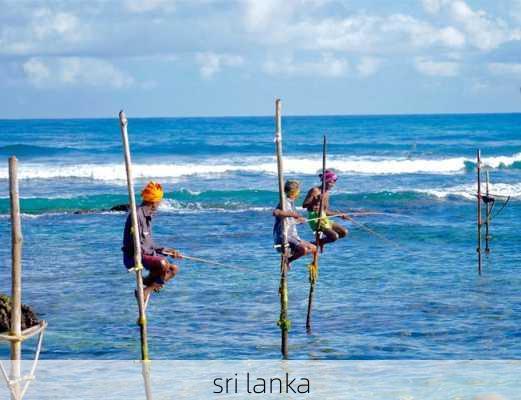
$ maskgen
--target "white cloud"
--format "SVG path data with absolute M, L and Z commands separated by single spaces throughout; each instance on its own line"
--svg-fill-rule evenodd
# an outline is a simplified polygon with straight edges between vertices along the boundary
M 23 70 L 30 82 L 37 86 L 41 86 L 48 80 L 50 76 L 50 72 L 48 66 L 41 60 L 36 58 L 32 58 L 25 62 L 22 66 Z
M 490 63 L 487 65 L 488 69 L 492 74 L 500 76 L 507 75 L 521 76 L 521 63 L 500 63 L 496 62 L 494 63 Z
M 496 47 L 502 43 L 511 39 L 508 28 L 504 22 L 498 19 L 494 20 L 489 19 L 487 15 L 484 11 L 474 11 L 463 1 L 458 0 L 450 4 L 450 16 L 456 21 L 460 23 L 469 35 L 469 39 L 474 46 L 482 50 L 490 50 Z
M 320 76 L 330 78 L 334 78 L 343 76 L 349 71 L 349 64 L 346 60 L 335 58 L 332 54 L 324 53 L 319 60 L 315 61 L 296 62 L 292 57 L 286 57 L 276 61 L 272 59 L 264 63 L 263 68 L 266 73 L 273 76 L 281 75 L 290 76 Z
M 466 35 L 470 44 L 482 51 L 489 51 L 508 41 L 521 39 L 521 30 L 512 28 L 502 19 L 493 17 L 483 10 L 473 10 L 464 0 L 422 0 L 423 7 L 428 12 L 432 14 L 439 14 L 442 10 L 447 18 L 457 25 Z M 447 32 L 448 35 L 455 37 L 453 33 Z
M 432 14 L 436 14 L 441 10 L 442 6 L 446 4 L 449 1 L 445 0 L 421 0 L 423 7 L 427 12 Z
M 447 26 L 442 28 L 438 28 L 426 22 L 404 14 L 395 14 L 388 17 L 382 24 L 382 36 L 391 34 L 402 35 L 402 41 L 406 39 L 406 45 L 411 45 L 418 48 L 439 45 L 449 48 L 461 48 L 465 43 L 465 39 L 462 33 L 452 26 Z M 391 38 L 395 39 L 396 35 Z
M 425 75 L 432 76 L 453 77 L 459 74 L 460 64 L 456 62 L 450 61 L 434 61 L 427 58 L 417 57 L 414 62 L 415 68 L 421 73 Z
M 262 46 L 287 46 L 293 49 L 300 49 L 320 51 L 342 51 L 370 55 L 380 55 L 384 53 L 407 53 L 419 48 L 426 48 L 434 46 L 439 46 L 451 49 L 459 49 L 465 45 L 465 38 L 462 32 L 452 26 L 437 27 L 428 22 L 403 14 L 393 14 L 386 16 L 369 15 L 364 13 L 361 13 L 342 18 L 334 17 L 315 17 L 289 18 L 283 21 L 277 20 L 276 25 L 270 19 L 266 24 L 260 25 L 252 38 Z
M 239 2 L 243 4 L 244 21 L 247 31 L 264 30 L 268 26 L 279 26 L 299 16 L 304 18 L 308 15 L 313 15 L 314 11 L 321 8 L 326 4 L 331 2 L 331 0 L 287 0 L 283 1 L 275 0 L 244 0 Z
M 31 84 L 37 87 L 81 86 L 109 87 L 118 89 L 130 86 L 134 83 L 134 79 L 126 73 L 120 70 L 110 63 L 104 60 L 92 58 L 72 57 L 44 58 L 34 57 L 23 63 L 22 68 L 27 78 Z
M 372 75 L 377 72 L 381 64 L 381 60 L 376 58 L 368 57 L 363 57 L 359 63 L 357 64 L 356 68 L 359 74 L 363 77 L 367 77 Z
M 196 60 L 200 67 L 200 73 L 202 77 L 206 79 L 210 79 L 224 67 L 236 67 L 242 65 L 244 61 L 243 57 L 237 55 L 227 54 L 220 54 L 212 52 L 205 52 L 196 54 Z
M 453 27 L 449 26 L 450 27 L 443 28 L 438 31 L 439 39 L 441 43 L 443 43 L 449 47 L 459 48 L 464 46 L 466 41 L 464 34 L 457 29 Z
M 124 3 L 125 8 L 130 12 L 135 13 L 143 13 L 147 12 L 156 11 L 171 12 L 175 10 L 175 0 L 126 0 Z
M 245 8 L 245 23 L 247 29 L 255 29 L 270 23 L 276 16 L 282 14 L 277 12 L 277 4 L 281 4 L 281 8 L 285 13 L 289 11 L 288 8 L 289 2 L 280 2 L 276 0 L 265 0 L 261 1 L 255 0 L 248 0 L 244 2 Z
M 51 53 L 71 48 L 90 38 L 91 32 L 90 27 L 81 21 L 79 17 L 72 12 L 57 11 L 46 8 L 38 8 L 34 10 L 26 10 L 25 14 L 17 16 L 16 23 L 9 24 L 4 22 L 0 34 L 0 54 L 32 55 L 46 53 Z
M 62 12 L 53 13 L 51 10 L 44 8 L 33 12 L 31 27 L 37 39 L 45 39 L 54 36 L 59 36 L 71 40 L 77 40 L 80 27 L 79 19 L 74 15 L 70 13 Z

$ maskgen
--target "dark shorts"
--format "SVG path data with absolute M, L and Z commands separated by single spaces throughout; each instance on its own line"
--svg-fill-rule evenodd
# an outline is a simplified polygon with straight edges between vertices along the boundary
M 288 243 L 290 251 L 290 254 L 293 254 L 298 245 L 301 243 L 301 240 L 294 238 L 288 238 Z M 282 251 L 282 247 L 279 242 L 279 244 L 276 244 L 277 247 L 276 248 L 277 252 L 281 253 Z
M 154 256 L 148 255 L 142 255 L 142 264 L 145 269 L 150 272 L 154 275 L 154 280 L 156 283 L 163 284 L 165 283 L 161 277 L 162 267 L 162 261 L 167 259 L 165 257 L 158 255 Z M 134 258 L 124 254 L 123 260 L 126 268 L 130 269 L 134 267 Z

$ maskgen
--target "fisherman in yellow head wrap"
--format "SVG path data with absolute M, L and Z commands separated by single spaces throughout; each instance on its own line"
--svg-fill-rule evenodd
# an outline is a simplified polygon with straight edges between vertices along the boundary
M 182 255 L 174 249 L 156 246 L 152 238 L 152 217 L 157 210 L 163 198 L 163 188 L 159 183 L 151 181 L 146 186 L 141 193 L 142 203 L 137 208 L 137 217 L 142 256 L 142 266 L 150 272 L 143 280 L 145 287 L 145 298 L 147 300 L 152 291 L 159 291 L 164 285 L 168 281 L 176 275 L 179 269 L 177 265 L 169 263 L 165 255 L 180 259 Z M 123 245 L 122 249 L 124 264 L 128 270 L 134 267 L 134 246 L 132 234 L 132 226 L 131 215 L 129 211 L 124 230 Z

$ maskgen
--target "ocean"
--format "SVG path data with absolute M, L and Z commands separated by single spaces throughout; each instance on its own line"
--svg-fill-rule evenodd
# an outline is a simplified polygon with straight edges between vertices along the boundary
M 290 359 L 394 360 L 399 359 L 519 359 L 521 355 L 521 245 L 518 230 L 521 213 L 521 114 L 465 115 L 338 116 L 283 117 L 283 146 L 286 178 L 300 179 L 303 189 L 299 204 L 308 188 L 318 184 L 323 134 L 328 137 L 328 165 L 340 175 L 330 202 L 334 210 L 375 212 L 355 219 L 388 240 L 344 220 L 349 236 L 327 247 L 320 259 L 320 274 L 315 294 L 313 335 L 306 335 L 305 320 L 309 285 L 305 258 L 294 263 L 289 274 Z M 129 115 L 129 129 L 137 193 L 150 178 L 162 182 L 167 196 L 154 220 L 155 241 L 190 255 L 230 265 L 229 269 L 180 260 L 181 273 L 152 300 L 148 309 L 151 358 L 156 359 L 280 359 L 280 331 L 276 324 L 279 311 L 279 257 L 272 245 L 273 209 L 278 202 L 273 117 L 169 118 L 133 118 Z M 115 118 L 79 120 L 0 120 L 0 218 L 0 293 L 10 292 L 10 238 L 7 158 L 14 154 L 20 159 L 20 187 L 23 235 L 23 303 L 31 304 L 49 324 L 42 359 L 138 359 L 140 352 L 133 276 L 125 271 L 120 250 L 126 213 L 108 211 L 112 206 L 128 202 L 119 123 Z M 491 223 L 491 253 L 484 259 L 482 277 L 477 274 L 476 237 L 476 148 L 482 149 L 484 167 L 490 172 L 491 192 L 498 195 Z M 299 226 L 300 236 L 311 241 L 313 235 L 307 226 Z M 26 359 L 32 357 L 33 342 L 24 345 Z M 8 346 L 1 346 L 0 359 L 8 355 Z

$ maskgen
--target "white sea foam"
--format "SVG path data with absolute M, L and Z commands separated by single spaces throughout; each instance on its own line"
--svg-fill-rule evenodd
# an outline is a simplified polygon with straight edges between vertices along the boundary
M 164 199 L 159 208 L 160 211 L 170 213 L 168 212 L 182 213 L 186 214 L 191 213 L 211 212 L 230 213 L 239 213 L 249 211 L 255 211 L 260 212 L 271 211 L 272 207 L 265 207 L 251 206 L 229 203 L 230 208 L 220 207 L 209 207 L 197 202 L 193 202 L 182 204 L 178 201 L 173 199 Z
M 470 200 L 475 200 L 476 196 L 477 188 L 475 184 L 467 184 L 463 185 L 459 185 L 445 188 L 421 189 L 413 189 L 417 192 L 426 194 L 440 198 L 445 198 L 453 196 L 461 197 Z M 491 195 L 499 197 L 506 197 L 510 196 L 514 199 L 521 199 L 521 183 L 508 184 L 504 183 L 491 183 L 489 188 Z M 483 183 L 482 188 L 483 193 L 485 193 L 485 186 Z
M 376 175 L 417 173 L 432 174 L 455 174 L 465 171 L 465 163 L 475 161 L 470 158 L 459 157 L 440 159 L 418 159 L 379 157 L 352 157 L 332 156 L 329 161 L 329 167 L 343 173 Z M 233 172 L 246 172 L 272 174 L 276 174 L 276 165 L 274 157 L 246 157 L 239 159 L 232 159 L 224 163 L 214 163 L 211 159 L 195 164 L 135 164 L 133 170 L 134 178 L 157 178 L 162 179 L 196 175 L 200 176 L 221 174 Z M 23 179 L 42 179 L 75 178 L 109 181 L 124 182 L 126 178 L 125 171 L 123 164 L 79 164 L 71 165 L 37 164 L 28 163 L 21 166 L 19 176 Z M 303 157 L 285 157 L 284 168 L 288 173 L 309 175 L 317 173 L 321 167 L 320 157 L 313 158 Z M 521 161 L 521 152 L 510 156 L 503 156 L 487 158 L 483 160 L 484 165 L 495 168 L 512 166 L 513 163 Z M 0 172 L 0 179 L 7 179 L 8 172 L 6 167 L 1 167 Z

